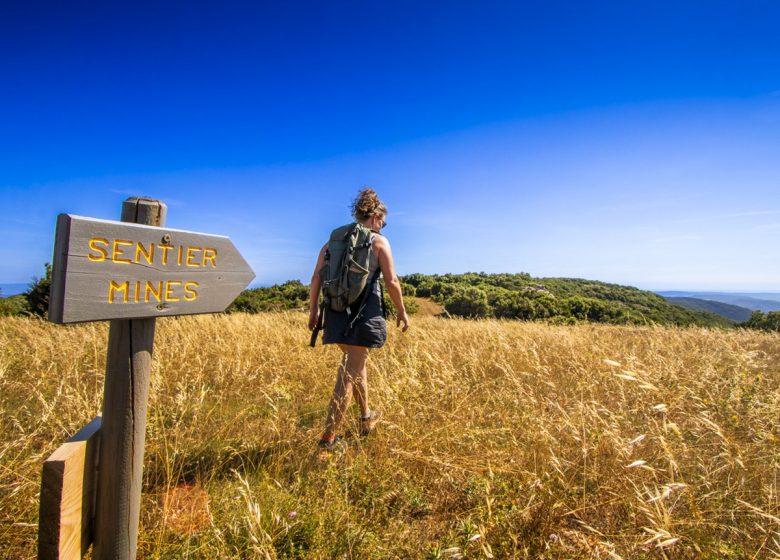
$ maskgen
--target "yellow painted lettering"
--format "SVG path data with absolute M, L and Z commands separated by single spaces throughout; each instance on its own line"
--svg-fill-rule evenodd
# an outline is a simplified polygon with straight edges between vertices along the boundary
M 200 265 L 198 262 L 194 261 L 195 254 L 203 250 L 199 247 L 187 247 L 186 265 L 189 267 L 199 267 Z
M 194 281 L 188 281 L 184 283 L 184 297 L 185 301 L 193 301 L 197 300 L 198 296 L 197 289 L 199 287 L 199 283 Z
M 216 264 L 217 250 L 213 248 L 205 248 L 203 251 L 203 259 L 202 266 L 205 267 L 207 262 L 210 262 L 212 268 L 216 268 Z
M 90 261 L 97 262 L 105 261 L 108 257 L 107 249 L 99 246 L 102 245 L 108 246 L 108 240 L 103 238 L 91 238 L 88 243 L 89 249 L 96 252 L 96 255 L 90 252 L 87 256 Z
M 134 298 L 134 302 L 139 304 L 140 300 L 140 295 L 141 281 L 136 281 L 135 283 Z
M 168 255 L 168 251 L 174 247 L 170 245 L 159 245 L 158 247 L 163 250 L 162 261 L 162 265 L 167 265 Z
M 118 239 L 113 241 L 112 262 L 118 263 L 122 263 L 131 264 L 133 260 L 127 259 L 123 259 L 119 257 L 124 254 L 122 248 L 124 246 L 129 246 L 133 245 L 133 242 L 128 240 L 120 240 Z
M 111 305 L 115 302 L 116 294 L 118 292 L 122 294 L 122 299 L 123 303 L 128 303 L 128 298 L 129 280 L 122 283 L 117 283 L 112 280 L 111 279 L 109 283 L 108 300 Z
M 135 258 L 135 262 L 140 264 L 141 260 L 142 255 L 148 264 L 153 264 L 154 252 L 154 243 L 150 243 L 148 249 L 140 242 L 136 242 Z
M 177 265 L 180 266 L 182 265 L 183 246 L 179 245 L 177 252 Z
M 178 286 L 182 285 L 182 281 L 172 281 L 166 281 L 165 292 L 165 301 L 172 302 L 176 302 L 180 301 L 180 298 L 174 296 L 174 289 L 173 291 L 174 286 Z
M 150 302 L 150 295 L 154 296 L 157 302 L 161 302 L 163 285 L 162 281 L 158 282 L 156 285 L 150 281 L 146 281 L 144 300 L 146 303 Z

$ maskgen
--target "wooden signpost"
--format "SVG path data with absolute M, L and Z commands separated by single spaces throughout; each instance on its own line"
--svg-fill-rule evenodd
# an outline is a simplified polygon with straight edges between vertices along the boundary
M 93 453 L 94 446 L 56 450 L 44 467 L 39 535 L 39 558 L 79 558 L 89 545 L 89 519 L 79 521 L 79 545 L 62 545 L 62 536 L 76 533 L 62 514 L 76 506 L 55 505 L 57 493 L 49 490 L 64 486 L 57 477 L 68 481 L 69 492 L 59 492 L 61 502 L 68 496 L 82 495 L 81 511 L 92 511 L 89 473 L 94 472 L 94 456 L 98 456 L 96 495 L 92 524 L 93 556 L 96 560 L 131 560 L 135 558 L 139 517 L 148 389 L 156 317 L 223 311 L 254 277 L 254 273 L 227 237 L 164 228 L 167 208 L 161 201 L 132 197 L 124 202 L 121 223 L 62 214 L 58 217 L 49 311 L 49 320 L 59 323 L 110 320 L 102 421 L 99 430 L 99 454 Z M 69 457 L 57 463 L 56 458 Z
M 58 323 L 66 323 L 114 319 L 144 318 L 188 314 L 216 312 L 224 310 L 255 276 L 228 237 L 61 214 L 58 219 L 49 312 L 49 320 Z

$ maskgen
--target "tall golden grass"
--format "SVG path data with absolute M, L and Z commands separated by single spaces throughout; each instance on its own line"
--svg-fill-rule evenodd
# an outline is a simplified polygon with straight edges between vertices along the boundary
M 384 423 L 368 439 L 350 438 L 347 453 L 323 458 L 316 449 L 339 355 L 335 347 L 308 349 L 304 315 L 292 312 L 283 314 L 201 316 L 158 321 L 149 410 L 139 558 L 780 558 L 780 336 L 746 331 L 595 326 L 564 327 L 521 322 L 418 319 L 406 335 L 391 329 L 387 347 L 371 354 L 369 365 L 370 401 L 384 412 Z M 5 318 L 0 321 L 0 557 L 34 558 L 41 464 L 47 455 L 100 411 L 107 331 L 105 323 L 65 327 L 31 319 Z M 357 426 L 354 406 L 348 430 Z

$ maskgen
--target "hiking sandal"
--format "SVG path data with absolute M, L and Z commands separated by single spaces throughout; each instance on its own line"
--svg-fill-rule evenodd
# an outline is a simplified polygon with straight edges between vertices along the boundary
M 382 415 L 380 411 L 374 410 L 369 413 L 368 417 L 361 417 L 361 428 L 360 433 L 361 437 L 366 437 L 373 431 L 375 427 L 379 422 Z
M 336 436 L 333 440 L 329 441 L 322 439 L 318 442 L 318 446 L 321 451 L 330 452 L 341 452 L 345 451 L 347 445 L 342 436 Z

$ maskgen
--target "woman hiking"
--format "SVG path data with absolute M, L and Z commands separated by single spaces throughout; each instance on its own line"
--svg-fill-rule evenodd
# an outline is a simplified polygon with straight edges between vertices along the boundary
M 345 444 L 337 433 L 353 395 L 359 406 L 361 415 L 361 435 L 366 436 L 373 430 L 381 416 L 380 411 L 369 409 L 366 364 L 370 348 L 382 348 L 386 339 L 386 330 L 379 277 L 381 273 L 397 314 L 396 323 L 405 332 L 409 326 L 409 319 L 405 310 L 400 282 L 396 275 L 390 244 L 380 231 L 386 224 L 387 209 L 372 188 L 364 188 L 358 195 L 351 207 L 355 223 L 334 230 L 329 241 L 321 248 L 311 281 L 309 329 L 313 331 L 312 346 L 321 325 L 324 331 L 322 344 L 337 344 L 343 352 L 323 434 L 318 447 L 330 451 Z M 328 267 L 340 252 L 344 254 L 345 241 L 351 234 L 354 250 L 350 249 L 348 257 L 354 254 L 356 260 L 364 259 L 365 268 L 353 260 L 349 270 L 350 275 L 356 274 L 365 281 L 365 288 L 347 304 L 348 299 L 341 298 L 339 303 L 325 291 L 325 301 L 321 307 L 318 303 L 324 279 L 330 286 L 338 282 L 327 279 Z

